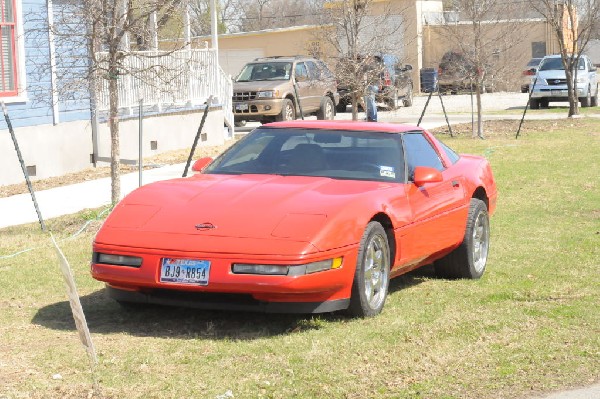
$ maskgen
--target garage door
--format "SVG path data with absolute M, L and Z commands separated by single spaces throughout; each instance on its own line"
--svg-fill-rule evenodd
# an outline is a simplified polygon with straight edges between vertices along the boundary
M 219 61 L 221 66 L 225 72 L 235 78 L 239 73 L 244 65 L 248 62 L 260 57 L 264 57 L 264 50 L 259 48 L 257 49 L 229 49 L 225 50 L 219 49 Z

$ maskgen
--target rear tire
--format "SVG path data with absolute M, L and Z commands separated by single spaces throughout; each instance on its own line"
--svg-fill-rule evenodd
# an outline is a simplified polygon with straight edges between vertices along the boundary
M 357 261 L 348 312 L 355 317 L 371 317 L 380 313 L 384 306 L 388 291 L 390 267 L 390 249 L 387 235 L 384 229 L 380 223 L 373 221 L 367 225 L 360 242 Z
M 318 120 L 333 120 L 335 115 L 333 102 L 329 96 L 326 96 L 321 99 L 320 107 L 316 115 Z
M 486 204 L 479 199 L 471 198 L 465 233 L 462 243 L 454 250 L 449 254 L 434 263 L 434 267 L 437 274 L 441 277 L 455 279 L 461 278 L 468 279 L 479 279 L 485 271 L 489 247 L 490 232 L 489 229 L 489 216 Z

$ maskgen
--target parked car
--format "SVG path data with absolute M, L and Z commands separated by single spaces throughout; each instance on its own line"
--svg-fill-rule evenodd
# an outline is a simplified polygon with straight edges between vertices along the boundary
M 333 119 L 335 114 L 335 108 L 339 101 L 336 79 L 324 62 L 310 57 L 298 56 L 286 57 L 285 56 L 257 58 L 252 62 L 246 64 L 233 83 L 233 110 L 236 125 L 241 125 L 248 121 L 258 121 L 264 123 L 275 121 L 295 120 L 300 114 L 300 109 L 304 115 L 316 114 L 318 119 Z
M 374 62 L 364 64 L 367 70 L 366 74 L 374 74 L 377 78 L 376 84 L 378 88 L 376 96 L 376 102 L 384 105 L 387 109 L 392 110 L 399 108 L 400 104 L 406 107 L 412 106 L 413 100 L 413 91 L 412 66 L 408 64 L 402 64 L 398 56 L 389 54 L 381 54 L 370 57 Z M 348 87 L 341 85 L 337 87 L 340 95 L 340 101 L 337 108 L 337 112 L 345 112 L 347 108 L 352 102 L 351 93 Z
M 521 93 L 529 93 L 529 88 L 533 81 L 542 58 L 532 58 L 527 64 L 525 69 L 522 71 L 521 86 Z
M 549 102 L 564 102 L 568 101 L 568 93 L 566 76 L 562 60 L 561 55 L 550 55 L 543 58 L 539 66 L 536 76 L 536 82 L 532 89 L 530 103 L 530 109 L 538 109 L 541 107 L 548 107 Z M 582 107 L 598 106 L 598 88 L 597 69 L 586 55 L 581 55 L 578 62 L 577 69 L 577 80 L 576 85 L 577 95 Z
M 255 311 L 315 313 L 345 310 L 358 317 L 377 315 L 382 310 L 387 296 L 389 279 L 424 265 L 434 263 L 436 272 L 445 277 L 478 279 L 484 274 L 490 241 L 489 218 L 496 208 L 497 190 L 490 165 L 484 157 L 457 154 L 427 131 L 415 126 L 367 122 L 306 120 L 274 123 L 258 127 L 214 160 L 207 158 L 197 160 L 192 169 L 202 172 L 191 177 L 148 184 L 132 192 L 115 207 L 94 238 L 91 272 L 95 279 L 106 282 L 109 295 L 123 303 L 135 302 L 207 308 L 224 308 Z
M 443 56 L 440 62 L 438 72 L 438 87 L 440 92 L 448 92 L 455 94 L 462 90 L 474 90 L 476 80 L 479 74 L 484 73 L 474 65 L 467 56 L 459 52 L 453 51 L 448 51 Z M 482 92 L 493 92 L 495 88 L 494 77 L 492 70 L 492 66 L 486 66 L 485 75 L 483 83 Z

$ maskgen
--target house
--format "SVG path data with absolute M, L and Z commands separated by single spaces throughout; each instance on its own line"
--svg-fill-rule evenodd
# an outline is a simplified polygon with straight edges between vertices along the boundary
M 0 99 L 4 102 L 28 172 L 32 180 L 62 175 L 102 164 L 110 159 L 110 136 L 105 115 L 108 107 L 104 89 L 92 96 L 90 88 L 70 92 L 64 90 L 68 83 L 61 72 L 71 67 L 62 63 L 60 53 L 67 51 L 49 28 L 65 4 L 42 0 L 5 0 L 0 22 L 3 39 L 0 44 L 2 53 Z M 138 153 L 139 131 L 138 112 L 140 100 L 143 100 L 143 152 L 146 156 L 173 149 L 189 148 L 198 129 L 206 101 L 210 94 L 214 96 L 200 145 L 221 144 L 233 135 L 233 129 L 223 129 L 226 124 L 233 126 L 233 117 L 227 118 L 231 108 L 231 83 L 227 75 L 218 67 L 215 50 L 204 48 L 186 52 L 185 56 L 191 59 L 186 68 L 178 73 L 176 96 L 169 96 L 130 78 L 120 79 L 120 103 L 122 107 L 120 118 L 121 157 L 124 162 L 135 162 Z M 22 170 L 4 118 L 0 118 L 0 186 L 25 182 Z M 182 54 L 176 54 L 162 63 L 174 63 L 182 58 Z

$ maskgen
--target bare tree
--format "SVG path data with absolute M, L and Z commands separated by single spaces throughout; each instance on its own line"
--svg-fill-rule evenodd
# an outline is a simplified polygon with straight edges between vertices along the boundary
M 384 67 L 373 62 L 373 57 L 385 54 L 393 54 L 400 58 L 404 57 L 404 46 L 414 38 L 406 38 L 408 22 L 403 15 L 405 10 L 397 7 L 393 2 L 378 2 L 374 0 L 342 0 L 330 4 L 322 15 L 321 23 L 322 27 L 315 40 L 324 42 L 324 47 L 332 47 L 330 63 L 334 67 L 339 86 L 347 89 L 352 101 L 352 117 L 355 121 L 358 117 L 358 104 L 370 84 L 378 82 Z
M 553 0 L 535 0 L 530 3 L 536 10 L 546 18 L 557 40 L 567 82 L 569 105 L 568 117 L 579 114 L 579 107 L 576 84 L 579 61 L 591 40 L 597 35 L 600 25 L 600 2 L 596 0 L 564 0 L 560 2 Z
M 460 59 L 465 65 L 454 66 L 458 71 L 462 68 L 465 72 L 466 79 L 470 80 L 471 88 L 475 90 L 477 111 L 477 128 L 474 136 L 483 137 L 482 108 L 481 94 L 485 91 L 492 90 L 499 83 L 506 69 L 512 69 L 514 65 L 508 62 L 510 51 L 521 40 L 521 33 L 528 25 L 516 17 L 523 15 L 523 3 L 500 0 L 455 0 L 451 3 L 462 21 L 443 22 L 442 26 L 443 34 L 449 42 L 451 47 L 461 55 Z
M 156 50 L 147 52 L 139 51 L 148 48 L 148 43 L 155 42 L 158 26 L 167 22 L 178 10 L 181 0 L 141 0 L 133 2 L 126 0 L 67 0 L 55 5 L 52 20 L 48 20 L 46 15 L 27 15 L 28 20 L 36 20 L 36 26 L 47 26 L 44 30 L 28 32 L 31 40 L 45 41 L 49 31 L 53 37 L 56 47 L 54 64 L 56 77 L 53 89 L 56 95 L 51 100 L 42 86 L 32 86 L 32 92 L 37 101 L 55 101 L 59 97 L 61 102 L 82 103 L 93 98 L 105 81 L 108 90 L 109 106 L 107 118 L 111 139 L 111 200 L 114 205 L 120 200 L 120 151 L 119 128 L 119 81 L 128 75 L 152 85 L 165 88 L 164 82 L 174 78 L 180 71 L 168 71 L 158 62 L 153 61 L 162 56 L 172 53 L 176 48 L 165 51 Z M 49 66 L 42 57 L 36 71 L 39 76 L 49 76 Z M 185 43 L 177 45 L 180 49 Z

